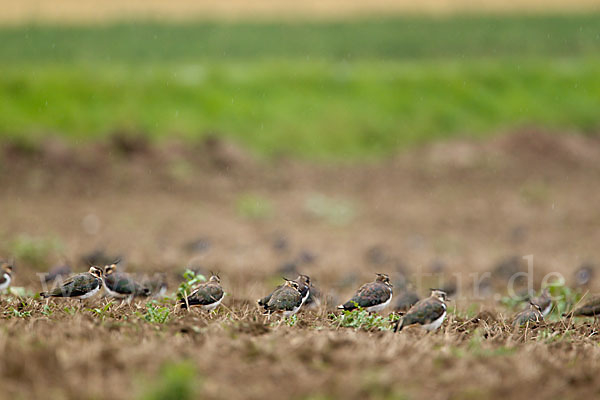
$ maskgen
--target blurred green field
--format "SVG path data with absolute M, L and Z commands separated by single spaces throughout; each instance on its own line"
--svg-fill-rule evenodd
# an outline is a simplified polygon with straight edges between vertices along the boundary
M 90 27 L 30 26 L 0 27 L 0 138 L 36 138 L 49 132 L 77 140 L 101 138 L 117 130 L 140 132 L 157 139 L 172 135 L 192 139 L 215 133 L 237 139 L 259 154 L 268 155 L 283 153 L 312 158 L 359 158 L 385 155 L 407 145 L 457 135 L 481 136 L 526 125 L 557 131 L 567 130 L 595 134 L 600 124 L 600 15 L 508 17 L 504 16 L 404 17 L 336 22 L 239 23 L 124 23 Z

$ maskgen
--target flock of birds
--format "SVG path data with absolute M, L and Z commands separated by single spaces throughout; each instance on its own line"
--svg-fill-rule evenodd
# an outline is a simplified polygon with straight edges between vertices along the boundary
M 42 298 L 63 297 L 83 300 L 91 297 L 103 290 L 107 296 L 129 302 L 136 297 L 164 296 L 167 288 L 165 282 L 160 280 L 141 283 L 128 274 L 118 271 L 116 263 L 101 268 L 93 265 L 87 272 L 73 275 L 56 285 L 53 289 L 39 293 Z M 267 314 L 280 314 L 284 317 L 289 317 L 297 313 L 307 302 L 313 289 L 309 276 L 300 274 L 295 280 L 287 280 L 268 295 L 258 300 L 258 306 Z M 427 331 L 438 329 L 443 323 L 447 314 L 447 293 L 439 289 L 432 289 L 429 297 L 415 301 L 407 307 L 407 310 L 395 324 L 395 333 L 410 325 L 419 325 Z M 350 311 L 360 308 L 372 313 L 380 312 L 390 305 L 393 297 L 393 287 L 387 274 L 378 273 L 373 281 L 361 286 L 351 299 L 336 308 L 343 310 Z M 195 306 L 210 312 L 220 306 L 225 294 L 219 275 L 213 273 L 206 282 L 196 285 L 188 295 L 178 301 L 178 305 L 185 310 Z M 528 307 L 514 316 L 512 325 L 519 326 L 543 321 L 553 308 L 552 296 L 545 288 L 539 296 L 531 299 Z M 568 318 L 577 317 L 600 317 L 600 296 L 592 296 L 563 316 Z M 2 261 L 0 265 L 0 293 L 6 291 L 11 284 L 13 264 Z

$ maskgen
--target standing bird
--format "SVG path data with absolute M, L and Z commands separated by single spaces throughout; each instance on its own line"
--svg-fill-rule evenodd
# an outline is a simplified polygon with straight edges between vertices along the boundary
M 303 303 L 303 299 L 300 287 L 296 281 L 286 280 L 285 284 L 276 289 L 272 294 L 266 305 L 264 307 L 267 313 L 280 313 L 285 317 L 291 316 L 297 313 Z
M 375 280 L 360 287 L 353 297 L 345 303 L 336 308 L 350 311 L 359 307 L 371 312 L 378 312 L 382 310 L 390 304 L 393 295 L 391 283 L 388 275 L 378 273 Z
M 544 288 L 540 296 L 531 299 L 531 303 L 535 304 L 539 307 L 544 318 L 549 314 L 552 309 L 553 304 L 552 299 L 549 292 L 547 288 Z
M 406 326 L 417 324 L 421 324 L 422 328 L 428 331 L 433 331 L 441 326 L 447 313 L 447 307 L 445 303 L 447 300 L 447 296 L 444 291 L 436 289 L 431 289 L 431 293 L 430 297 L 421 300 L 411 307 L 408 311 L 397 324 L 393 332 L 401 331 Z
M 56 281 L 58 279 L 62 279 L 67 276 L 69 276 L 72 272 L 71 267 L 66 263 L 61 263 L 54 266 L 44 277 L 44 281 L 48 283 Z
M 180 304 L 183 309 L 190 307 L 198 306 L 207 311 L 211 311 L 217 308 L 222 302 L 225 293 L 220 283 L 220 278 L 217 274 L 213 274 L 207 282 L 199 285 L 197 289 L 192 292 L 187 298 L 180 300 Z
M 103 272 L 101 268 L 92 265 L 88 272 L 83 273 L 72 276 L 50 291 L 40 293 L 40 296 L 45 298 L 52 297 L 63 297 L 76 298 L 81 300 L 86 299 L 96 294 L 102 286 L 103 278 Z
M 8 289 L 11 283 L 12 277 L 13 265 L 10 264 L 6 262 L 0 262 L 0 293 L 2 293 Z
M 529 324 L 533 325 L 540 322 L 544 320 L 544 317 L 542 313 L 542 310 L 539 305 L 533 302 L 530 302 L 530 307 L 522 311 L 515 315 L 513 319 L 513 326 L 523 326 Z
M 594 295 L 589 298 L 584 302 L 580 305 L 575 308 L 571 311 L 563 314 L 563 317 L 571 318 L 574 317 L 594 317 L 594 319 L 600 316 L 600 295 Z
M 302 302 L 301 307 L 306 302 L 310 295 L 311 285 L 310 276 L 300 274 L 295 281 L 298 285 L 302 298 Z M 257 301 L 258 305 L 262 307 L 267 311 L 267 305 L 274 293 L 284 285 L 280 285 L 270 294 L 262 298 Z
M 160 298 L 165 297 L 168 287 L 165 274 L 156 274 L 153 278 L 148 279 L 143 282 L 143 286 L 147 289 L 148 295 L 155 298 Z
M 409 310 L 413 305 L 417 303 L 420 299 L 417 293 L 410 289 L 406 289 L 396 296 L 396 300 L 394 301 L 394 305 L 393 307 L 394 311 L 405 312 Z
M 135 281 L 127 274 L 117 271 L 117 264 L 112 264 L 104 267 L 104 277 L 103 282 L 104 288 L 108 296 L 118 299 L 126 300 L 129 304 L 133 298 L 137 296 L 148 296 L 150 292 L 149 290 L 139 283 Z

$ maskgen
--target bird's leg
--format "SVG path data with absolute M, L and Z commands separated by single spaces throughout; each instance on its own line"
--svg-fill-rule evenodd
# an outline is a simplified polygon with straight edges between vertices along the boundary
M 121 299 L 121 301 L 119 305 L 117 306 L 115 310 L 118 310 L 122 308 L 122 307 L 125 303 L 124 299 Z

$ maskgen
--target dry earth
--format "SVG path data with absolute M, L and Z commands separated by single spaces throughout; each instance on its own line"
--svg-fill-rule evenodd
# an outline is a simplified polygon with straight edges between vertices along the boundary
M 214 399 L 317 398 L 457 398 L 592 398 L 600 394 L 597 332 L 589 321 L 552 322 L 533 329 L 513 330 L 508 321 L 510 312 L 497 303 L 493 293 L 474 299 L 471 273 L 493 271 L 502 259 L 533 254 L 535 288 L 548 272 L 559 272 L 574 286 L 573 272 L 582 264 L 600 261 L 600 186 L 600 142 L 598 138 L 524 131 L 483 142 L 455 141 L 409 150 L 388 161 L 346 165 L 327 165 L 284 159 L 262 162 L 230 143 L 213 140 L 197 145 L 167 143 L 158 148 L 120 134 L 110 143 L 72 147 L 53 139 L 38 147 L 8 144 L 0 151 L 0 255 L 8 257 L 16 252 L 29 258 L 18 257 L 14 285 L 33 292 L 41 290 L 37 274 L 66 259 L 78 271 L 87 268 L 80 256 L 98 248 L 123 257 L 128 272 L 166 272 L 172 291 L 186 265 L 203 271 L 218 270 L 229 295 L 217 315 L 174 311 L 167 325 L 147 323 L 141 316 L 145 311 L 143 304 L 117 310 L 114 305 L 101 315 L 89 309 L 104 305 L 101 299 L 73 313 L 63 310 L 68 302 L 25 299 L 23 304 L 11 296 L 0 297 L 0 398 L 132 398 L 154 387 L 166 362 L 186 360 L 195 367 L 202 398 Z M 389 272 L 395 282 L 404 273 L 424 296 L 430 286 L 442 286 L 458 275 L 462 280 L 453 305 L 456 309 L 441 330 L 429 335 L 413 328 L 398 334 L 336 327 L 326 307 L 302 314 L 295 326 L 274 326 L 256 311 L 252 302 L 275 285 L 291 261 L 311 277 L 332 304 L 346 297 L 375 272 Z M 22 243 L 61 243 L 37 260 Z M 586 290 L 597 291 L 599 284 L 594 280 Z M 495 288 L 504 293 L 503 282 Z

